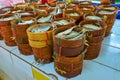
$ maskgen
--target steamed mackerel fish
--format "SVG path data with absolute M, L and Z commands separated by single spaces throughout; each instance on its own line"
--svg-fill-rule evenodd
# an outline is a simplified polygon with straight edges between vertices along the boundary
M 0 21 L 7 21 L 15 19 L 15 17 L 13 16 L 9 16 L 11 17 L 1 18 Z
M 86 1 L 82 1 L 84 2 L 81 2 L 81 4 L 88 4 L 90 3 Z
M 87 19 L 96 20 L 101 20 L 103 19 L 97 16 L 86 16 Z
M 31 20 L 26 20 L 24 21 L 23 19 L 22 21 L 17 24 L 31 24 L 35 21 Z
M 84 30 L 88 31 L 97 30 L 101 29 L 102 27 L 98 24 L 94 25 L 96 24 L 85 24 L 82 26 Z
M 106 7 L 103 9 L 111 10 L 115 10 L 115 7 Z
M 74 16 L 79 16 L 79 14 L 77 13 L 71 13 L 67 15 Z
M 40 32 L 44 32 L 48 31 L 51 27 L 48 25 L 44 25 L 46 26 L 38 26 L 34 28 L 31 29 L 30 32 L 39 33 Z
M 42 17 L 37 20 L 37 22 L 41 22 L 42 23 L 47 22 L 51 22 L 51 21 L 53 17 L 54 16 L 50 15 L 46 17 Z
M 68 20 L 61 20 L 57 21 L 54 21 L 52 25 L 55 25 L 53 27 L 57 25 L 57 24 L 62 25 L 66 25 L 70 23 L 70 21 Z
M 71 28 L 57 34 L 56 37 L 63 39 L 72 40 L 76 40 L 82 38 L 84 35 L 84 33 L 75 31 L 73 29 L 77 27 L 75 26 Z
M 98 13 L 100 14 L 114 14 L 115 12 L 114 11 L 110 12 L 112 11 L 107 11 L 103 10 Z

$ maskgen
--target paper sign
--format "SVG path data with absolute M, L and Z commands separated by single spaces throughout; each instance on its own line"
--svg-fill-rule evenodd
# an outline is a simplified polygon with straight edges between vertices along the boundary
M 32 70 L 33 76 L 35 80 L 51 80 L 49 78 L 36 69 L 34 68 L 32 68 Z

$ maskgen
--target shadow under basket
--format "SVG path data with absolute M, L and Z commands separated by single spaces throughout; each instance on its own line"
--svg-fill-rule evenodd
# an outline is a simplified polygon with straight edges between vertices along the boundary
M 21 54 L 26 55 L 32 55 L 33 53 L 32 49 L 29 44 L 18 44 L 18 48 Z
M 97 42 L 99 43 L 90 43 L 87 49 L 87 53 L 86 51 L 84 59 L 86 60 L 90 60 L 94 59 L 98 57 L 101 49 L 102 42 Z
M 37 62 L 42 64 L 49 63 L 53 61 L 52 57 L 53 51 L 53 46 L 45 46 L 47 47 L 37 48 L 33 48 L 32 46 L 33 54 L 34 52 L 34 57 Z
M 71 78 L 76 76 L 80 74 L 81 74 L 82 70 L 83 63 L 82 54 L 81 54 L 76 57 L 66 57 L 57 55 L 55 59 L 54 60 L 54 67 L 56 72 L 62 76 L 67 78 Z

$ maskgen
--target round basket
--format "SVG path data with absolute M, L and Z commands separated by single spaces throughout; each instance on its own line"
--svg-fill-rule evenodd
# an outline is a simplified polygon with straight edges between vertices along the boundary
M 14 40 L 13 38 L 12 40 L 13 34 L 12 33 L 10 21 L 12 20 L 5 20 L 7 21 L 1 20 L 0 22 L 1 32 L 3 37 L 6 44 L 6 45 L 11 46 L 15 46 L 16 44 Z M 1 17 L 4 18 L 5 18 L 13 16 L 14 15 L 9 14 L 11 15 L 5 15 Z
M 107 17 L 106 22 L 105 22 L 107 25 L 106 29 L 105 36 L 109 35 L 110 32 L 112 28 L 116 18 L 116 11 L 104 10 L 100 10 L 95 13 L 98 15 L 108 16 Z M 111 14 L 107 14 L 102 12 L 102 15 L 100 12 L 102 11 L 106 11 L 111 12 Z
M 45 32 L 41 32 L 37 33 L 30 32 L 31 29 L 36 27 L 39 26 L 43 26 L 48 25 L 52 26 L 49 24 L 38 24 L 30 26 L 27 30 L 27 33 L 29 40 L 38 41 L 51 40 L 52 40 L 52 31 L 53 33 L 52 27 L 49 31 Z
M 22 17 L 22 20 L 27 21 L 28 20 L 32 20 L 34 21 L 30 24 L 18 24 L 18 20 L 13 20 L 11 21 L 12 31 L 16 41 L 18 44 L 28 44 L 28 38 L 27 34 L 26 29 L 30 27 L 28 26 L 35 24 L 34 19 L 33 17 Z
M 60 32 L 64 31 L 70 28 L 70 26 L 66 27 L 62 27 L 58 28 L 53 31 L 53 38 L 54 44 L 59 45 L 61 47 L 65 47 L 70 48 L 81 47 L 79 46 L 83 45 L 84 41 L 83 43 L 83 38 L 76 40 L 69 40 L 63 39 L 56 37 L 56 34 Z M 78 30 L 81 31 L 81 29 L 82 28 L 78 27 Z M 72 25 L 71 27 L 73 27 Z
M 74 19 L 76 24 L 80 24 L 78 23 L 82 20 L 83 14 L 84 13 L 74 10 L 64 9 L 63 14 L 63 16 L 69 18 L 73 18 Z M 68 15 L 72 13 L 77 13 L 78 15 L 79 16 L 74 16 Z
M 61 75 L 65 77 L 70 78 L 74 77 L 78 75 L 82 72 L 83 61 L 82 54 L 79 55 L 75 57 L 67 57 L 56 55 L 55 59 L 54 60 L 54 67 L 56 72 Z
M 59 54 L 60 56 L 73 57 L 77 56 L 83 51 L 84 47 L 84 45 L 83 45 L 79 47 L 72 48 L 60 47 L 59 45 L 55 44 L 54 45 L 54 52 Z
M 88 31 L 87 32 L 87 36 L 93 37 L 102 36 L 105 34 L 106 26 L 105 22 L 101 21 L 93 20 L 83 20 L 85 21 L 81 21 L 79 25 L 80 25 L 81 28 L 84 24 L 96 24 L 96 23 L 100 24 L 102 28 L 98 30 Z
M 99 43 L 90 43 L 87 49 L 87 53 L 86 51 L 84 59 L 86 60 L 90 60 L 94 59 L 98 57 L 101 49 L 101 46 L 102 42 L 97 42 Z
M 51 46 L 45 46 L 47 47 L 37 48 L 32 48 L 34 55 L 36 61 L 40 63 L 49 63 L 53 61 L 52 56 L 53 51 L 53 47 Z
M 32 49 L 29 44 L 18 44 L 18 48 L 21 54 L 25 55 L 29 55 L 33 54 Z

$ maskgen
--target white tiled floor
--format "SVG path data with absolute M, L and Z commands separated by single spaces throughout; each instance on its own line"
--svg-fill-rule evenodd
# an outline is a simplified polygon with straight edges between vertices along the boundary
M 83 70 L 81 74 L 82 75 L 79 75 L 73 78 L 72 78 L 68 80 L 120 80 L 120 57 L 119 59 L 120 55 L 120 20 L 116 20 L 112 30 L 112 34 L 111 34 L 107 37 L 104 39 L 101 51 L 99 57 L 93 60 L 89 61 L 90 60 L 85 60 L 84 63 Z M 30 67 L 29 65 L 28 65 L 29 69 L 28 69 L 29 71 L 27 71 L 26 70 L 25 66 L 23 65 L 29 64 L 32 64 L 32 66 L 46 72 L 47 73 L 51 73 L 55 75 L 60 79 L 58 80 L 65 80 L 67 79 L 57 74 L 54 69 L 54 63 L 53 63 L 42 65 L 36 64 L 32 62 L 35 62 L 33 55 L 29 56 L 25 56 L 19 53 L 19 52 L 16 46 L 14 47 L 9 47 L 4 44 L 3 41 L 0 41 L 0 49 L 1 47 L 1 46 L 9 50 L 14 54 L 16 55 L 13 55 L 19 57 L 17 58 L 13 57 L 13 62 L 21 64 L 25 69 L 20 69 L 23 68 L 19 66 L 19 69 L 26 71 L 27 72 L 25 73 L 29 73 L 30 70 L 30 72 L 31 74 Z M 0 55 L 0 60 L 1 60 L 5 57 L 7 56 L 2 57 L 1 53 Z M 3 63 L 1 64 L 0 62 L 0 65 L 3 65 Z M 26 79 L 24 80 L 30 80 L 28 79 L 24 78 Z M 22 59 L 22 61 L 18 61 L 20 60 Z M 5 68 L 7 68 L 6 65 Z M 22 80 L 24 79 L 22 78 L 21 78 Z M 25 64 L 24 62 L 25 60 Z

